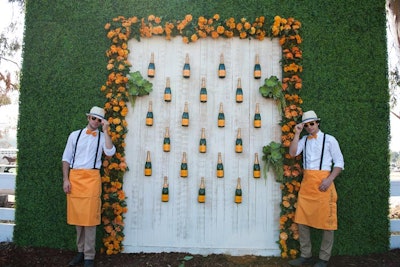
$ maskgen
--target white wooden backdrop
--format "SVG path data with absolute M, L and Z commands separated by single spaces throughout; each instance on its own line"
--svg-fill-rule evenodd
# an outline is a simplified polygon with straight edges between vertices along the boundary
M 129 133 L 126 140 L 126 156 L 129 169 L 124 178 L 124 188 L 127 198 L 128 210 L 125 221 L 125 252 L 183 252 L 203 254 L 220 253 L 235 255 L 253 254 L 267 256 L 280 255 L 278 244 L 281 190 L 272 173 L 268 173 L 268 179 L 254 179 L 252 173 L 254 154 L 258 153 L 262 169 L 262 147 L 272 141 L 280 141 L 279 113 L 275 103 L 262 97 L 258 91 L 265 78 L 275 75 L 281 79 L 281 48 L 276 40 L 242 40 L 238 38 L 214 40 L 210 38 L 185 45 L 180 37 L 168 41 L 160 36 L 129 42 L 131 71 L 139 70 L 145 78 L 153 83 L 153 91 L 150 95 L 138 98 L 134 107 L 127 115 Z M 243 202 L 238 204 L 233 203 L 237 177 L 242 179 Z M 206 203 L 197 203 L 197 196 L 201 177 L 205 177 L 206 191 Z M 164 175 L 168 177 L 170 198 L 169 202 L 160 202 Z M 263 77 L 259 81 L 252 78 L 256 54 L 259 54 Z M 187 178 L 180 178 L 180 167 L 183 151 L 187 154 L 189 174 Z M 217 72 L 221 53 L 223 52 L 227 71 L 226 79 L 218 79 Z M 207 152 L 203 154 L 197 152 L 202 128 L 206 128 Z M 144 124 L 149 101 L 153 101 L 154 125 L 150 127 Z M 260 103 L 262 127 L 257 129 L 252 126 L 256 103 Z M 182 73 L 186 52 L 190 55 L 191 79 L 183 79 Z M 167 77 L 171 77 L 172 101 L 168 103 L 162 99 Z M 190 125 L 186 128 L 181 126 L 181 118 L 186 100 L 189 104 Z M 170 128 L 171 152 L 163 152 L 162 145 L 166 126 Z M 199 98 L 202 77 L 206 78 L 208 97 L 207 103 L 200 103 Z M 153 176 L 144 176 L 144 167 L 147 150 L 151 153 Z M 234 153 L 237 128 L 241 128 L 243 143 L 243 153 Z M 225 174 L 225 178 L 216 178 L 218 152 L 222 153 Z M 244 95 L 243 103 L 235 103 L 237 78 L 241 78 Z M 147 67 L 152 53 L 154 53 L 156 70 L 155 78 L 147 78 Z M 226 123 L 224 128 L 217 128 L 217 117 L 220 103 L 223 103 Z

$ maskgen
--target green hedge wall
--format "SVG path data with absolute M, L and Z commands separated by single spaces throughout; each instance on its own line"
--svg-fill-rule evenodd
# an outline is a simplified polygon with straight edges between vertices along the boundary
M 345 170 L 336 181 L 339 196 L 338 205 L 339 228 L 335 236 L 334 254 L 356 255 L 389 250 L 389 238 L 388 202 L 389 194 L 389 119 L 385 17 L 385 0 L 333 0 L 323 1 L 307 0 L 265 1 L 257 0 L 240 1 L 226 0 L 171 0 L 160 6 L 159 0 L 101 0 L 74 0 L 70 1 L 52 0 L 34 0 L 26 3 L 26 19 L 20 101 L 20 112 L 18 136 L 18 170 L 16 190 L 16 223 L 13 240 L 19 245 L 75 249 L 75 229 L 66 224 L 66 202 L 62 187 L 61 158 L 69 132 L 87 125 L 85 114 L 93 105 L 102 105 L 106 102 L 99 88 L 106 82 L 106 61 L 105 52 L 110 46 L 103 26 L 113 18 L 121 15 L 126 17 L 156 15 L 169 19 L 182 18 L 187 14 L 192 14 L 194 18 L 203 15 L 209 17 L 217 13 L 224 17 L 247 18 L 251 19 L 261 15 L 271 20 L 275 15 L 295 18 L 302 22 L 303 52 L 303 88 L 301 92 L 304 110 L 314 109 L 322 120 L 320 129 L 333 135 L 339 140 L 345 159 Z M 315 237 L 314 242 L 320 241 Z

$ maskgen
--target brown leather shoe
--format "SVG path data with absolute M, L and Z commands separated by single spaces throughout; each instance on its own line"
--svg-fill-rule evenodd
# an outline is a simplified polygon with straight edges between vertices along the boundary
M 78 252 L 78 254 L 70 261 L 68 265 L 71 266 L 75 266 L 83 262 L 84 260 L 84 253 L 82 252 Z

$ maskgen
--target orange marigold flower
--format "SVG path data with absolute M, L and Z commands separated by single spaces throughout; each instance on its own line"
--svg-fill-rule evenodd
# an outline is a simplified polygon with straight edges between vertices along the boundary
M 155 18 L 155 16 L 153 15 L 149 15 L 148 17 L 148 21 L 153 21 Z
M 213 17 L 214 20 L 219 20 L 220 18 L 219 14 L 215 14 Z
M 217 39 L 219 36 L 218 32 L 214 31 L 211 32 L 211 36 L 213 39 Z
M 222 35 L 224 33 L 225 29 L 223 26 L 218 26 L 217 29 L 218 34 Z
M 194 42 L 198 40 L 198 36 L 195 34 L 193 34 L 190 38 L 192 42 Z
M 247 33 L 245 32 L 241 32 L 239 36 L 241 39 L 245 39 L 247 37 Z

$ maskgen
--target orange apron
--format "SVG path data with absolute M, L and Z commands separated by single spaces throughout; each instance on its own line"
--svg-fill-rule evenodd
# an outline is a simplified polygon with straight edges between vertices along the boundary
M 328 191 L 322 192 L 317 188 L 320 186 L 322 180 L 327 177 L 330 173 L 329 171 L 319 170 L 304 170 L 304 174 L 300 189 L 298 196 L 297 206 L 294 220 L 296 223 L 310 226 L 314 228 L 326 230 L 337 230 L 337 193 L 333 182 L 327 190 Z
M 69 178 L 71 186 L 71 193 L 67 195 L 67 223 L 71 225 L 88 226 L 100 225 L 101 211 L 101 182 L 100 171 L 95 169 L 71 169 Z

